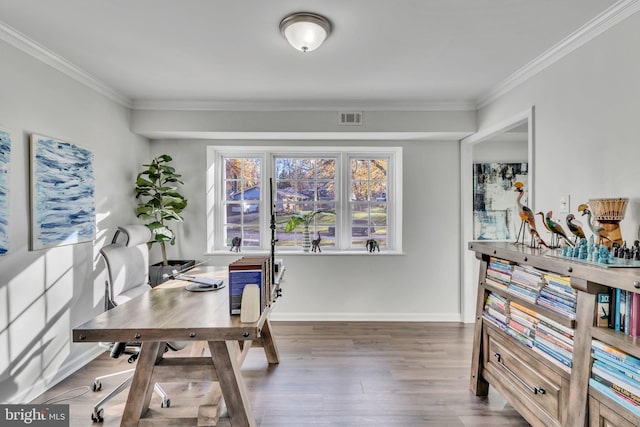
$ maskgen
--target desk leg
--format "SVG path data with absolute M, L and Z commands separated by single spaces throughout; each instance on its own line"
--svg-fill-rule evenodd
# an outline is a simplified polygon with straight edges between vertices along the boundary
M 121 423 L 121 427 L 131 427 L 138 426 L 139 421 L 148 408 L 153 393 L 154 385 L 151 380 L 156 361 L 164 352 L 164 343 L 156 342 L 144 342 L 141 348 L 136 367 L 127 399 Z
M 261 337 L 263 346 L 267 360 L 269 364 L 279 364 L 279 354 L 272 333 L 270 321 L 271 320 L 267 319 L 264 324 L 261 333 Z
M 210 341 L 209 346 L 214 366 L 216 371 L 222 394 L 225 400 L 232 427 L 255 427 L 256 425 L 251 408 L 244 383 L 237 360 L 238 354 L 238 346 L 236 342 L 230 341 Z

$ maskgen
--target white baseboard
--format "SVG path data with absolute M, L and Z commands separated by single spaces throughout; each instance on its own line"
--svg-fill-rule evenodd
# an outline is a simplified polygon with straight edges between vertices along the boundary
M 273 312 L 270 316 L 271 321 L 378 321 L 391 322 L 395 321 L 400 322 L 462 322 L 460 313 L 281 313 Z
M 71 375 L 79 369 L 83 367 L 105 351 L 105 349 L 96 344 L 85 351 L 76 357 L 68 361 L 57 370 L 55 374 L 49 377 L 41 379 L 28 388 L 10 398 L 7 403 L 12 404 L 22 404 L 30 402 L 43 393 Z

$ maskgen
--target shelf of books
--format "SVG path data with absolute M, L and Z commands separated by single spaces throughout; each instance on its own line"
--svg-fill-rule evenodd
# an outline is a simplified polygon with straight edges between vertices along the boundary
M 640 358 L 634 356 L 602 341 L 594 338 L 591 344 L 591 354 L 593 361 L 589 380 L 590 394 L 600 403 L 604 404 L 620 416 L 620 411 L 616 411 L 616 407 L 620 407 L 629 412 L 629 414 L 624 414 L 624 419 L 632 425 L 640 425 Z M 619 425 L 610 422 L 606 425 Z M 600 418 L 607 419 L 606 415 Z
M 478 282 L 477 316 L 471 374 L 471 389 L 478 395 L 487 394 L 489 386 L 493 387 L 533 425 L 582 427 L 586 425 L 614 427 L 640 426 L 640 268 L 610 268 L 579 264 L 548 255 L 546 250 L 535 249 L 504 242 L 473 242 L 469 245 L 480 262 Z M 542 397 L 537 392 L 541 387 L 546 391 Z
M 607 402 L 606 407 L 612 409 L 614 414 L 621 418 L 620 408 L 630 412 L 625 417 L 626 421 L 621 420 L 617 424 L 610 422 L 611 426 L 627 422 L 631 425 L 640 425 L 640 337 L 640 294 L 616 288 L 608 288 L 608 292 L 602 292 L 597 294 L 595 325 L 591 329 L 592 340 L 591 345 L 592 366 L 589 381 L 590 393 L 595 399 L 597 404 L 603 405 Z
M 576 296 L 566 278 L 531 267 L 515 264 L 492 256 L 487 267 L 485 282 L 489 291 L 486 298 L 482 316 L 488 322 L 566 372 L 570 373 L 572 362 L 573 344 L 575 332 L 575 316 Z M 561 299 L 567 303 L 560 303 Z

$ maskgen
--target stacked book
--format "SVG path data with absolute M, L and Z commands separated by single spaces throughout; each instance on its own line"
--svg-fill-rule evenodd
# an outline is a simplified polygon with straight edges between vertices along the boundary
M 533 314 L 538 314 L 510 300 L 509 309 L 509 318 L 505 332 L 523 344 L 531 348 L 533 347 L 533 342 L 535 335 L 535 331 L 538 320 Z
M 637 416 L 640 416 L 640 359 L 626 353 L 614 347 L 608 345 L 598 340 L 594 339 L 591 345 L 593 361 L 591 377 L 589 381 L 589 385 L 598 390 Z
M 260 313 L 262 313 L 271 300 L 272 296 L 273 280 L 271 260 L 270 256 L 245 256 L 229 264 L 229 302 L 230 314 L 241 314 L 242 296 L 246 285 L 253 284 L 258 285 L 260 292 Z
M 539 294 L 544 284 L 543 273 L 535 268 L 526 266 L 517 265 L 513 267 L 511 279 L 506 290 L 507 293 L 518 297 L 533 304 L 535 304 Z
M 484 305 L 483 314 L 483 318 L 487 320 L 495 326 L 504 331 L 506 327 L 508 320 L 507 314 L 508 310 L 508 301 L 501 296 L 492 292 L 490 292 L 487 297 Z
M 575 330 L 563 325 L 545 316 L 514 301 L 510 301 L 510 321 L 514 320 L 523 325 L 528 326 L 533 332 L 526 336 L 530 342 L 529 346 L 536 352 L 562 369 L 569 373 L 572 365 L 572 358 Z M 519 337 L 514 337 L 521 342 L 524 341 Z
M 537 300 L 537 304 L 574 321 L 576 317 L 576 302 L 577 294 L 575 290 L 571 287 L 569 277 L 548 273 L 543 275 L 546 283 L 541 290 Z
M 498 258 L 492 257 L 487 268 L 487 274 L 486 272 L 485 282 L 499 289 L 506 290 L 511 280 L 511 276 L 513 268 L 512 263 Z

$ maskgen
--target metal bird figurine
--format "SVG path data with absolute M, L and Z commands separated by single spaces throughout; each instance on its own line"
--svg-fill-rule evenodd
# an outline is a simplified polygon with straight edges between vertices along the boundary
M 582 211 L 582 216 L 587 215 L 587 223 L 589 227 L 594 235 L 598 240 L 598 244 L 602 244 L 605 239 L 611 241 L 606 230 L 595 221 L 592 220 L 592 214 L 589 209 L 587 204 L 582 204 L 578 206 L 578 211 Z
M 517 201 L 518 211 L 520 217 L 522 221 L 518 234 L 517 233 L 516 243 L 520 243 L 520 236 L 522 236 L 522 244 L 524 244 L 524 228 L 528 225 L 530 230 L 536 230 L 535 219 L 533 211 L 526 206 L 524 206 L 521 200 L 524 194 L 523 188 L 524 184 L 518 180 L 514 185 L 515 189 L 514 191 L 519 193 L 516 200 Z M 537 247 L 533 234 L 531 236 L 531 247 Z
M 566 218 L 566 223 L 570 231 L 575 237 L 574 244 L 577 244 L 582 238 L 586 238 L 581 223 L 574 218 L 576 217 L 572 214 L 568 214 Z

